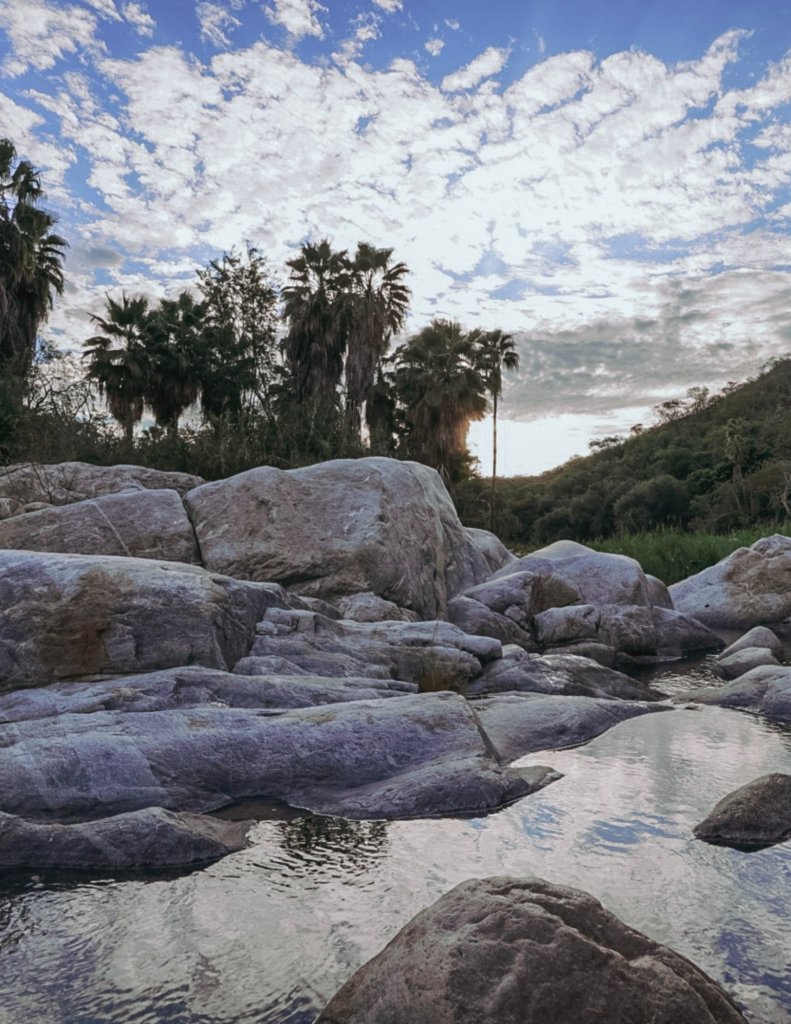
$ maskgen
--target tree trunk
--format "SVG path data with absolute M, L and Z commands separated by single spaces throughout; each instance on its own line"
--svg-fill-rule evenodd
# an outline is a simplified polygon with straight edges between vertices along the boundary
M 497 456 L 497 393 L 493 392 L 493 455 L 491 485 L 490 510 L 490 531 L 495 533 L 496 523 L 496 478 Z

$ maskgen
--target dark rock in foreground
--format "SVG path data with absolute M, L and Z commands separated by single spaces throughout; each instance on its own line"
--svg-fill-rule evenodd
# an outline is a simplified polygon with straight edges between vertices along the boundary
M 158 808 L 149 808 L 96 821 L 67 825 L 30 823 L 12 815 L 0 813 L 0 868 L 45 868 L 117 870 L 130 870 L 148 868 L 183 867 L 220 858 L 245 847 L 250 821 L 226 821 L 191 813 L 175 813 Z
M 622 923 L 589 894 L 534 878 L 497 877 L 464 882 L 411 920 L 382 952 L 358 970 L 327 1005 L 316 1024 L 601 1024 L 745 1024 L 745 1019 L 727 994 L 694 964 Z
M 695 827 L 693 831 L 696 837 L 709 843 L 745 849 L 757 849 L 778 843 L 791 836 L 791 775 L 779 773 L 765 775 L 730 793 L 717 803 L 706 819 Z

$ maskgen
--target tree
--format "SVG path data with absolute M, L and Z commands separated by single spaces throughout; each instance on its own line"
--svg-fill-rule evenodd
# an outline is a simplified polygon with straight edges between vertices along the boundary
M 84 356 L 88 361 L 87 377 L 96 383 L 100 392 L 105 398 L 111 414 L 123 428 L 128 445 L 132 444 L 134 425 L 142 419 L 146 397 L 150 386 L 151 362 L 146 335 L 148 327 L 148 301 L 143 295 L 130 299 L 124 292 L 120 303 L 106 296 L 107 317 L 92 315 L 91 319 L 98 325 L 101 333 L 92 336 L 83 343 L 85 350 Z
M 477 357 L 492 403 L 493 427 L 493 451 L 489 526 L 490 530 L 495 531 L 496 515 L 497 426 L 498 401 L 502 391 L 502 369 L 513 371 L 519 367 L 519 358 L 512 336 L 498 329 L 479 333 L 475 336 L 474 343 L 477 349 Z
M 205 304 L 196 303 L 190 292 L 183 291 L 175 300 L 162 299 L 158 307 L 143 316 L 139 326 L 139 341 L 145 350 L 146 380 L 143 398 L 153 411 L 157 425 L 176 434 L 180 415 L 196 401 L 200 392 L 200 372 L 205 316 Z
M 445 479 L 458 478 L 468 469 L 470 458 L 466 441 L 470 422 L 483 419 L 487 405 L 487 382 L 479 365 L 475 334 L 465 333 L 458 322 L 436 319 L 394 353 L 393 383 L 397 397 L 404 407 L 408 429 L 407 448 L 412 456 L 438 470 Z
M 14 144 L 5 137 L 0 142 L 0 369 L 21 381 L 27 375 L 33 362 L 37 332 L 46 320 L 56 294 L 63 294 L 62 263 L 67 242 L 52 231 L 56 218 L 38 205 L 44 197 L 39 174 L 30 162 L 18 159 Z
M 409 269 L 403 262 L 391 263 L 393 249 L 376 248 L 360 241 L 351 266 L 351 287 L 348 342 L 345 371 L 347 412 L 351 428 L 358 432 L 361 424 L 361 407 L 366 403 L 366 418 L 370 419 L 368 406 L 373 399 L 377 373 L 386 354 L 391 337 L 403 328 L 411 292 L 402 281 Z
M 347 345 L 351 312 L 350 294 L 353 274 L 347 251 L 334 251 L 326 238 L 317 244 L 309 243 L 302 246 L 300 256 L 287 262 L 290 272 L 289 284 L 283 289 L 284 317 L 288 326 L 283 348 L 297 401 L 315 404 L 327 400 L 334 402 L 343 371 L 343 360 Z

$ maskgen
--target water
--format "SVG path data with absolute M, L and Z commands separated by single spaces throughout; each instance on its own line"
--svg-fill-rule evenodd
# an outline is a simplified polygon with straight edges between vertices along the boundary
M 791 771 L 791 733 L 741 713 L 708 708 L 645 716 L 623 723 L 583 748 L 528 757 L 520 763 L 548 763 L 564 772 L 566 778 L 488 818 L 386 823 L 286 816 L 256 824 L 251 848 L 190 874 L 114 880 L 83 876 L 41 878 L 29 873 L 0 881 L 0 1023 L 5 1024 L 248 1024 L 309 1024 L 340 983 L 381 948 L 412 915 L 463 879 L 498 874 L 532 874 L 587 890 L 628 923 L 687 956 L 727 987 L 755 1023 L 787 1024 L 791 1010 L 791 842 L 749 854 L 694 841 L 690 830 L 723 794 L 767 771 Z

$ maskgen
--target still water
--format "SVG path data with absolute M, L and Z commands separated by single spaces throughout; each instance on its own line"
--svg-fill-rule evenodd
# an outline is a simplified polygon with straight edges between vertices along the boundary
M 341 983 L 378 950 L 418 911 L 463 879 L 498 874 L 533 874 L 588 890 L 625 921 L 692 959 L 730 990 L 754 1022 L 784 1024 L 791 1020 L 791 842 L 750 854 L 695 842 L 689 830 L 730 790 L 768 771 L 791 772 L 791 733 L 741 713 L 710 708 L 645 716 L 623 723 L 584 747 L 527 758 L 520 763 L 547 763 L 565 773 L 564 779 L 488 818 L 385 823 L 309 817 L 258 822 L 249 849 L 189 874 L 115 880 L 83 876 L 52 878 L 27 874 L 0 881 L 0 1023 L 31 1024 L 308 1024 Z

